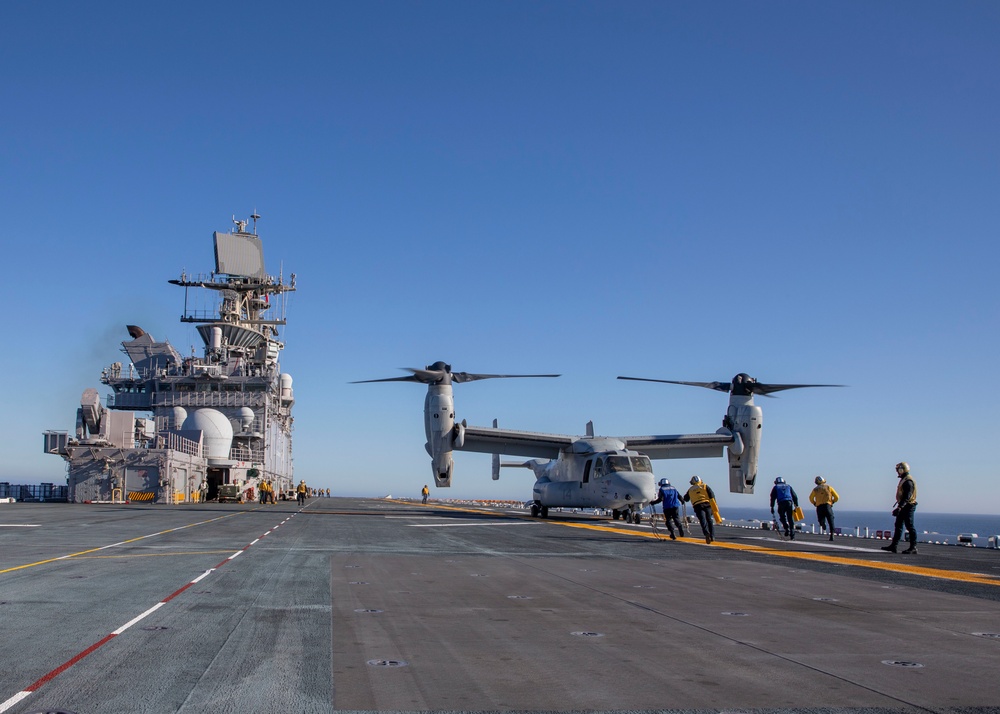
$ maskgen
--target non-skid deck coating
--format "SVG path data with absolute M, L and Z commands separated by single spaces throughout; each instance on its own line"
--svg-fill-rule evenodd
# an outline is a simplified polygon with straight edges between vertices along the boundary
M 803 536 L 792 542 L 769 533 L 720 526 L 716 543 L 660 540 L 646 527 L 560 514 L 544 521 L 506 510 L 356 499 L 315 499 L 307 504 L 195 506 L 20 504 L 0 505 L 0 712 L 301 712 L 362 711 L 996 711 L 1000 703 L 1000 551 L 921 544 L 918 556 L 884 554 L 874 541 Z

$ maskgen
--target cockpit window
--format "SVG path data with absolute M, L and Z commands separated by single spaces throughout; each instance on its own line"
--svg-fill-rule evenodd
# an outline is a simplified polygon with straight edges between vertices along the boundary
M 633 456 L 631 458 L 633 466 L 633 471 L 638 472 L 653 472 L 649 458 L 644 456 Z
M 604 460 L 599 458 L 596 462 L 594 470 L 594 477 L 595 479 L 603 477 L 604 473 Z
M 629 457 L 625 456 L 609 456 L 606 461 L 607 465 L 607 470 L 609 473 L 619 471 L 627 472 L 633 470 L 629 462 Z
M 621 472 L 643 472 L 652 473 L 652 467 L 649 458 L 645 456 L 638 456 L 612 455 L 605 458 L 605 469 L 606 473 Z

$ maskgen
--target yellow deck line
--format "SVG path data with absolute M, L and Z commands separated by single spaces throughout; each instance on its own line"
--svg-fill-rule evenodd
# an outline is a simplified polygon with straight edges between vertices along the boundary
M 229 514 L 186 525 L 164 530 L 156 533 L 149 534 L 126 540 L 113 544 L 90 549 L 70 554 L 0 570 L 0 574 L 12 572 L 37 566 L 68 559 L 75 558 L 106 549 L 112 546 L 117 546 L 124 545 L 145 539 L 205 524 L 245 513 L 245 511 Z
M 213 554 L 232 554 L 232 548 L 227 549 L 202 551 L 176 552 L 156 553 L 140 553 L 112 555 L 76 556 L 80 559 L 122 559 L 181 556 Z
M 748 544 L 715 542 L 711 545 L 703 543 L 701 539 L 689 538 L 678 538 L 679 542 L 738 550 L 774 556 L 902 573 L 926 577 L 996 586 L 1000 586 L 1000 577 L 983 574 L 971 573 L 888 562 L 855 559 L 838 556 L 780 550 L 768 547 Z M 555 525 L 629 535 L 635 537 L 663 539 L 662 535 L 609 526 L 555 521 L 543 521 Z M 502 514 L 478 509 L 447 506 L 435 503 L 434 507 L 496 516 Z M 509 517 L 530 517 L 504 513 Z

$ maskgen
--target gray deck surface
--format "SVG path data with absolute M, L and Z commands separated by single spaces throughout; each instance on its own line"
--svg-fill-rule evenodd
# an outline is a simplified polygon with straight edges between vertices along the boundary
M 873 541 L 802 536 L 790 543 L 765 532 L 719 526 L 716 543 L 656 539 L 647 527 L 560 513 L 545 521 L 506 511 L 359 499 L 314 499 L 301 511 L 294 503 L 192 506 L 0 504 L 0 712 L 263 712 L 402 711 L 670 711 L 961 712 L 1000 711 L 1000 551 L 921 544 L 917 556 L 887 555 Z

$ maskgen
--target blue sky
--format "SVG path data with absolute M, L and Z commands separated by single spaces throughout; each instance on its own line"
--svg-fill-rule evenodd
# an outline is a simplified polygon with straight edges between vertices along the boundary
M 0 481 L 63 481 L 64 462 L 41 452 L 44 429 L 73 430 L 79 396 L 120 353 L 126 324 L 137 324 L 185 353 L 201 339 L 180 322 L 184 293 L 167 280 L 213 267 L 211 234 L 257 209 L 269 272 L 297 273 L 281 367 L 295 378 L 295 475 L 341 495 L 416 495 L 432 475 L 423 448 L 421 385 L 347 384 L 445 360 L 459 372 L 562 372 L 558 380 L 496 380 L 456 386 L 457 414 L 472 424 L 579 434 L 590 419 L 607 435 L 712 432 L 719 426 L 728 399 L 722 394 L 687 387 L 620 382 L 617 375 L 712 382 L 744 371 L 765 382 L 846 384 L 846 389 L 798 390 L 765 400 L 761 480 L 783 475 L 804 496 L 818 473 L 838 489 L 844 509 L 884 510 L 893 503 L 896 461 L 911 462 L 923 511 L 1000 511 L 993 375 L 1000 341 L 1000 301 L 996 289 L 1000 211 L 1000 5 L 987 2 L 626 2 L 101 3 L 17 2 L 0 3 L 0 174 L 10 325 L 0 367 L 7 376 Z M 531 473 L 512 470 L 493 483 L 488 455 L 458 454 L 455 486 L 434 496 L 528 498 Z M 721 459 L 655 462 L 658 475 L 683 480 L 700 473 L 727 505 L 766 508 L 767 487 L 750 497 L 725 493 L 726 463 Z

